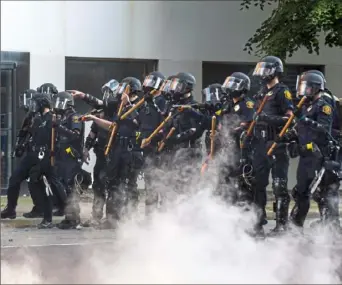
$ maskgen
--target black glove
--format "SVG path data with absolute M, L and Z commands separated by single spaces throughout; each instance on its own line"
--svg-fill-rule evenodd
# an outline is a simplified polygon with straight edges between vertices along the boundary
M 299 108 L 298 110 L 298 108 L 292 113 L 296 116 L 295 117 L 300 118 L 304 115 L 303 114 L 302 108 Z
M 18 158 L 22 157 L 25 151 L 25 146 L 21 144 L 22 145 L 17 145 L 15 148 L 13 153 L 12 154 L 12 158 L 16 157 Z
M 153 102 L 153 96 L 149 93 L 145 93 L 143 97 L 146 103 L 147 102 Z
M 295 129 L 291 129 L 287 131 L 279 140 L 281 142 L 288 142 L 296 140 L 298 136 L 296 131 Z

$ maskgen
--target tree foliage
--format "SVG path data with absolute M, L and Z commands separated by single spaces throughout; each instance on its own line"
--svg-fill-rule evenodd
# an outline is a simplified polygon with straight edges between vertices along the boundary
M 323 33 L 325 40 L 325 45 L 332 47 L 342 47 L 342 0 L 242 0 L 241 6 L 241 10 L 248 9 L 253 5 L 263 10 L 266 5 L 277 5 L 273 10 L 269 18 L 265 20 L 246 44 L 244 50 L 259 56 L 267 54 L 271 54 L 285 59 L 292 56 L 300 47 L 305 47 L 310 54 L 314 53 L 319 54 L 320 46 L 320 38 Z

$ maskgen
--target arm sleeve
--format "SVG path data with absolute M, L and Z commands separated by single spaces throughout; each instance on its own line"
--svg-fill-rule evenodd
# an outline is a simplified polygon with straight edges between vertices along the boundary
M 290 110 L 294 110 L 294 106 L 293 104 L 291 92 L 286 88 L 282 88 L 277 94 L 277 101 L 280 107 L 281 111 L 285 114 L 286 112 Z

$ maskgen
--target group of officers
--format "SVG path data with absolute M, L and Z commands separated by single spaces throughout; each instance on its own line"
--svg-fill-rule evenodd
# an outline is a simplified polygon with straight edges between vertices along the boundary
M 282 60 L 274 56 L 266 56 L 257 63 L 253 75 L 261 84 L 261 90 L 256 94 L 250 95 L 251 80 L 245 73 L 235 72 L 227 77 L 223 84 L 214 83 L 202 90 L 202 102 L 196 102 L 193 93 L 197 81 L 192 74 L 181 72 L 167 78 L 157 70 L 147 75 L 142 84 L 137 78 L 128 77 L 119 82 L 113 78 L 102 87 L 102 99 L 76 90 L 58 92 L 54 85 L 47 83 L 35 90 L 28 90 L 20 95 L 21 103 L 27 114 L 17 138 L 13 156 L 22 157 L 9 182 L 7 207 L 1 212 L 1 218 L 16 218 L 16 209 L 21 182 L 27 178 L 34 206 L 31 212 L 23 214 L 27 217 L 43 216 L 38 228 L 52 228 L 52 215 L 66 217 L 57 227 L 64 229 L 92 226 L 98 228 L 116 228 L 122 218 L 137 207 L 141 196 L 137 186 L 137 179 L 140 173 L 144 173 L 146 217 L 156 210 L 161 201 L 161 208 L 173 199 L 162 193 L 164 189 L 172 189 L 176 196 L 190 194 L 189 184 L 199 173 L 203 176 L 216 166 L 218 179 L 213 195 L 239 207 L 255 207 L 258 219 L 249 232 L 252 236 L 265 236 L 263 226 L 267 224 L 266 209 L 266 189 L 271 171 L 276 226 L 268 235 L 278 235 L 303 228 L 312 196 L 319 207 L 320 219 L 315 225 L 320 225 L 341 233 L 339 217 L 339 195 L 341 159 L 340 150 L 341 133 L 339 101 L 327 88 L 324 76 L 320 71 L 310 70 L 297 76 L 296 95 L 292 96 L 287 86 L 279 81 L 284 71 Z M 91 220 L 82 224 L 80 218 L 80 193 L 91 184 L 90 174 L 81 169 L 82 163 L 88 163 L 91 148 L 96 156 L 92 186 L 94 196 Z M 299 156 L 297 183 L 293 190 L 288 192 L 288 176 L 289 160 Z M 78 114 L 74 107 L 75 99 L 82 100 L 92 107 L 92 111 L 86 114 Z M 84 121 L 93 121 L 88 136 L 84 137 Z M 289 210 L 291 195 L 295 203 Z M 206 150 L 202 150 L 203 133 Z

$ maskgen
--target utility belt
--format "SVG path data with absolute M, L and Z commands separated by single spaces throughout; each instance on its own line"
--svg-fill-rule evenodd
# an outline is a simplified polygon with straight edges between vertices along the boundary
M 319 145 L 313 142 L 308 142 L 310 143 L 299 145 L 298 152 L 299 150 L 299 155 L 302 157 L 314 156 L 317 157 L 324 157 L 329 158 L 330 156 L 326 147 L 326 146 Z
M 58 156 L 61 158 L 65 157 L 69 157 L 74 159 L 81 163 L 83 162 L 82 157 L 82 156 L 79 151 L 74 148 L 75 147 L 69 146 L 60 146 L 58 153 Z
M 51 155 L 51 150 L 46 146 L 48 145 L 39 145 L 31 144 L 31 142 L 28 146 L 28 152 L 33 153 L 36 155 L 39 160 L 41 160 L 45 157 L 50 157 Z
M 139 149 L 135 141 L 135 137 L 129 137 L 119 136 L 116 138 L 115 145 L 118 146 L 119 146 L 124 149 L 127 149 L 127 151 L 141 150 Z
M 254 131 L 254 135 L 257 139 L 261 139 L 265 141 L 273 141 L 276 139 L 282 128 L 271 126 L 267 124 L 262 123 L 258 123 L 255 127 Z

